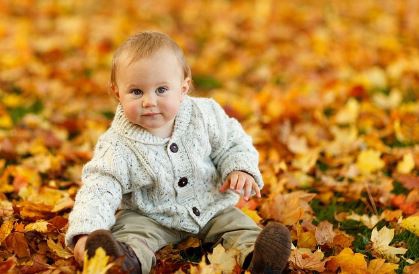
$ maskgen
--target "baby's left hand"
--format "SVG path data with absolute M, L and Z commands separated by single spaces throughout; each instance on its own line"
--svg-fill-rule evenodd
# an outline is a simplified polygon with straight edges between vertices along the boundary
M 256 194 L 256 197 L 260 198 L 261 197 L 260 190 L 257 184 L 252 176 L 244 172 L 240 171 L 232 171 L 228 176 L 223 184 L 220 189 L 221 192 L 225 192 L 229 188 L 240 194 L 242 194 L 241 193 L 244 187 L 244 200 L 248 201 L 251 194 L 252 190 L 254 190 Z

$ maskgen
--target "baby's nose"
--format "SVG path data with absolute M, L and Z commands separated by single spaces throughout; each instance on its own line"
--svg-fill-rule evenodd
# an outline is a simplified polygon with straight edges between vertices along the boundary
M 157 101 L 155 97 L 156 96 L 151 95 L 147 95 L 145 94 L 142 99 L 142 106 L 144 107 L 148 107 L 156 105 L 156 101 Z

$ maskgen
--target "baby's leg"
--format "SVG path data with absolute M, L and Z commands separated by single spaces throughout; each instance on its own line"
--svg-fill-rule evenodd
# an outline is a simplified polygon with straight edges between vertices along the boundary
M 156 263 L 155 252 L 164 246 L 170 243 L 176 243 L 183 240 L 183 234 L 178 231 L 162 226 L 150 218 L 143 216 L 132 210 L 123 210 L 118 213 L 115 225 L 111 229 L 111 231 L 116 240 L 123 242 L 129 245 L 134 251 L 141 264 L 142 273 L 149 273 L 151 269 Z
M 255 242 L 262 229 L 250 218 L 239 209 L 234 207 L 226 209 L 218 214 L 212 219 L 208 223 L 203 229 L 200 234 L 204 241 L 209 243 L 222 244 L 224 248 L 229 249 L 233 248 L 238 250 L 240 253 L 239 261 L 242 266 L 246 258 L 253 250 Z

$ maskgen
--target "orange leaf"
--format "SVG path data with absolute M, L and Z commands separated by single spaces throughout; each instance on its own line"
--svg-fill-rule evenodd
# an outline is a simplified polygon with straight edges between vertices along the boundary
M 7 249 L 11 252 L 14 252 L 18 258 L 30 257 L 30 252 L 28 244 L 26 239 L 23 233 L 18 232 L 14 232 L 7 237 L 5 241 Z
M 357 253 L 354 254 L 350 248 L 345 248 L 336 256 L 332 256 L 326 265 L 327 269 L 331 271 L 336 272 L 340 267 L 342 273 L 363 274 L 367 273 L 367 264 L 363 254 Z

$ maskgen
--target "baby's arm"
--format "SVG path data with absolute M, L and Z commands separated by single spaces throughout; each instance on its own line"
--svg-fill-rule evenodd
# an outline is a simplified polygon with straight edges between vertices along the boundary
M 208 115 L 208 124 L 209 140 L 211 144 L 212 150 L 210 157 L 221 175 L 224 183 L 222 190 L 227 189 L 228 182 L 230 182 L 230 186 L 237 190 L 237 188 L 245 190 L 245 197 L 249 197 L 246 192 L 251 185 L 250 191 L 260 196 L 260 190 L 263 186 L 263 181 L 258 167 L 259 157 L 257 150 L 254 147 L 250 136 L 246 134 L 239 122 L 235 119 L 228 116 L 224 111 L 219 104 L 212 100 L 210 100 L 210 112 L 214 115 Z
M 120 146 L 114 143 L 103 142 L 99 141 L 96 147 L 93 159 L 83 167 L 82 180 L 83 184 L 76 196 L 75 204 L 72 211 L 69 216 L 69 227 L 66 234 L 66 245 L 72 247 L 76 244 L 73 238 L 79 235 L 88 234 L 93 231 L 99 229 L 109 229 L 115 222 L 115 211 L 119 206 L 122 199 L 122 194 L 128 191 L 129 187 L 129 171 L 125 160 L 122 154 Z

